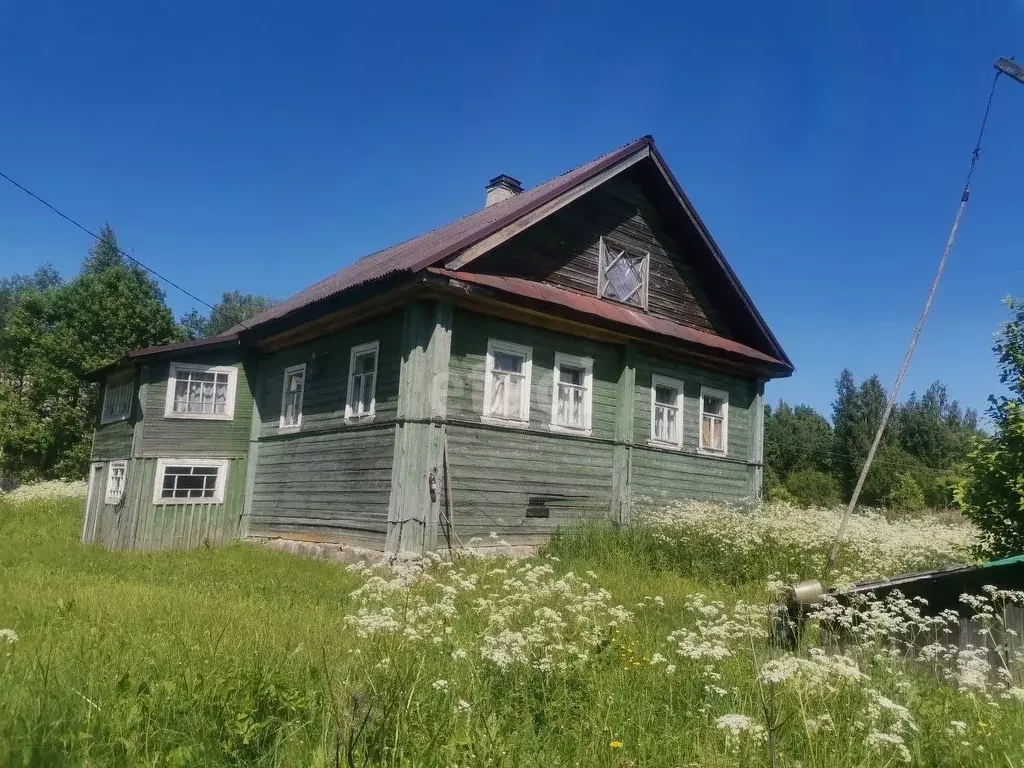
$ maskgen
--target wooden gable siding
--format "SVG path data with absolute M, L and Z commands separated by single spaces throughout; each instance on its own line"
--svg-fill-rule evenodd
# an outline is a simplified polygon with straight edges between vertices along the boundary
M 141 378 L 144 386 L 145 400 L 142 416 L 141 439 L 137 455 L 152 457 L 246 457 L 253 406 L 248 370 L 240 359 L 241 352 L 236 349 L 225 351 L 182 354 L 169 361 L 144 366 Z M 233 417 L 230 421 L 205 419 L 169 418 L 164 416 L 170 364 L 173 362 L 237 367 L 235 404 Z
M 260 359 L 256 386 L 259 405 L 258 446 L 248 516 L 244 522 L 245 535 L 355 544 L 382 550 L 387 527 L 401 361 L 402 313 L 393 313 L 295 347 L 282 350 Z M 371 341 L 379 341 L 374 420 L 367 422 L 346 424 L 345 413 L 351 347 Z M 301 424 L 297 431 L 281 431 L 279 425 L 284 368 L 303 363 L 307 365 Z
M 594 296 L 598 291 L 599 243 L 603 235 L 613 245 L 639 255 L 650 252 L 649 309 L 651 314 L 730 338 L 734 335 L 700 284 L 692 255 L 670 232 L 656 206 L 646 193 L 633 172 L 627 171 L 472 263 L 468 270 L 514 276 L 541 281 Z
M 693 499 L 736 500 L 751 497 L 751 473 L 753 469 L 748 460 L 754 424 L 751 409 L 757 404 L 755 381 L 706 370 L 681 362 L 660 359 L 639 351 L 637 355 L 634 413 L 634 445 L 631 470 L 631 484 L 633 497 L 647 497 L 664 500 Z M 648 445 L 651 433 L 651 386 L 653 373 L 683 381 L 684 397 L 682 420 L 682 451 L 677 451 Z M 729 395 L 727 453 L 725 458 L 698 453 L 700 421 L 700 391 L 703 386 L 725 391 Z

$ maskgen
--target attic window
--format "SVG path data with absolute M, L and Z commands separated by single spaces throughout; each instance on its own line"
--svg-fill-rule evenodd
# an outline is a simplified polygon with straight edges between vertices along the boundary
M 614 300 L 646 310 L 648 301 L 648 283 L 650 254 L 646 253 L 642 255 L 634 254 L 609 243 L 602 236 L 600 240 L 599 271 L 599 297 Z

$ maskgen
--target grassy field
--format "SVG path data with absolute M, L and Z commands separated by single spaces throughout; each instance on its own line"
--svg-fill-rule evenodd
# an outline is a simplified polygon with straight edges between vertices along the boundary
M 347 765 L 652 766 L 883 766 L 887 765 L 1012 766 L 1024 764 L 1024 708 L 1020 658 L 1007 657 L 1006 670 L 998 675 L 980 653 L 950 651 L 937 642 L 926 663 L 906 661 L 900 630 L 942 636 L 940 623 L 920 618 L 911 604 L 867 607 L 844 648 L 819 650 L 813 628 L 801 649 L 786 654 L 767 643 L 771 586 L 791 573 L 816 576 L 836 515 L 780 508 L 738 514 L 703 504 L 667 506 L 633 531 L 588 528 L 560 538 L 540 557 L 517 561 L 478 557 L 401 569 L 352 569 L 249 547 L 149 554 L 111 553 L 78 545 L 81 501 L 44 498 L 0 503 L 0 631 L 0 679 L 0 765 L 37 766 Z M 841 579 L 966 558 L 974 533 L 968 526 L 873 518 L 858 519 L 840 569 Z M 989 603 L 994 642 L 999 640 L 999 608 L 1015 595 L 998 595 Z

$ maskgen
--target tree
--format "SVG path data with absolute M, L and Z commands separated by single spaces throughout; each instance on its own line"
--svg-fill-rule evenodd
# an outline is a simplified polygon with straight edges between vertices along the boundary
M 877 375 L 867 378 L 858 389 L 852 374 L 848 369 L 844 369 L 837 381 L 837 397 L 833 404 L 834 445 L 835 449 L 834 472 L 841 482 L 844 498 L 850 498 L 885 408 L 887 394 Z M 888 433 L 883 438 L 880 450 L 885 448 L 889 437 Z M 865 502 L 872 503 L 869 499 L 865 497 Z
M 784 485 L 791 474 L 805 470 L 831 471 L 833 440 L 832 428 L 826 418 L 807 405 L 791 406 L 781 400 L 775 409 L 766 405 L 764 435 L 765 471 L 765 486 L 770 489 L 777 485 Z
M 213 308 L 208 316 L 204 316 L 194 309 L 181 318 L 181 324 L 190 338 L 201 338 L 215 336 L 231 329 L 272 306 L 277 302 L 265 296 L 232 291 L 223 293 L 221 300 Z
M 832 507 L 840 503 L 840 490 L 838 482 L 830 475 L 814 469 L 806 469 L 795 472 L 788 477 L 785 483 L 785 488 L 796 502 L 804 507 Z
M 982 529 L 985 538 L 983 548 L 985 554 L 996 557 L 1024 554 L 1024 302 L 1008 298 L 1005 303 L 1012 315 L 1001 330 L 994 348 L 1000 368 L 1000 382 L 1009 389 L 1009 396 L 990 396 L 987 413 L 994 426 L 994 433 L 989 437 L 977 437 L 966 461 L 966 477 L 957 490 L 957 497 L 965 513 Z
M 125 263 L 118 250 L 114 232 L 105 226 L 102 237 L 90 250 L 80 274 L 69 283 L 57 284 L 49 279 L 18 289 L 0 322 L 0 472 L 23 480 L 53 477 L 81 477 L 85 473 L 98 394 L 96 386 L 82 381 L 81 375 L 118 359 L 131 349 L 179 340 L 184 337 L 164 301 L 163 292 L 141 268 Z

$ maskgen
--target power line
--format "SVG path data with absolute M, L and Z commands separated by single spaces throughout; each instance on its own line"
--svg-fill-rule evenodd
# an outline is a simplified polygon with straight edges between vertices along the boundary
M 0 170 L 0 176 L 17 188 L 62 218 L 90 236 L 95 240 L 101 240 L 100 236 L 63 212 L 47 201 L 24 186 Z M 215 307 L 187 290 L 180 285 L 159 273 L 114 244 L 115 250 L 122 256 L 137 265 L 168 285 L 176 289 L 193 300 L 215 312 Z M 243 327 L 247 327 L 244 323 L 240 323 Z

